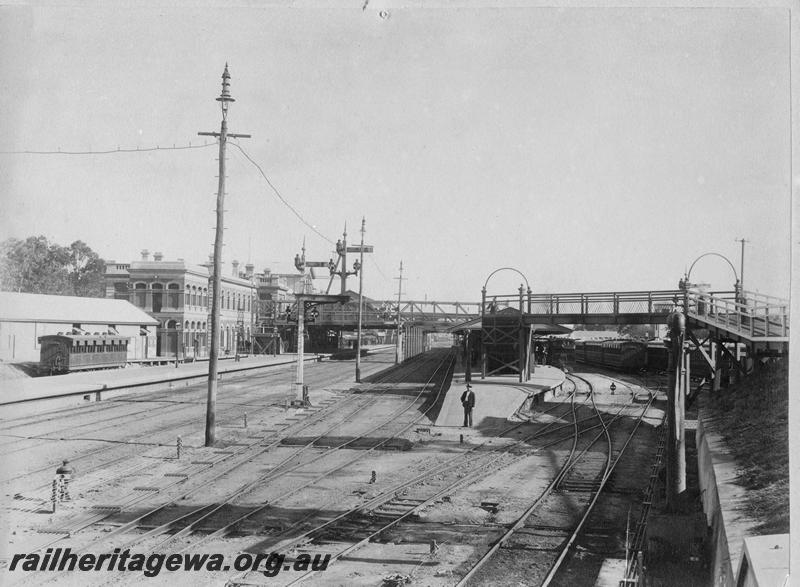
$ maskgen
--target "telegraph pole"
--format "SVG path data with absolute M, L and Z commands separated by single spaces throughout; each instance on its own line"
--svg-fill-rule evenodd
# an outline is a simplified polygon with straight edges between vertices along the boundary
M 401 324 L 400 317 L 400 310 L 403 275 L 403 263 L 401 259 L 399 270 L 399 277 L 393 278 L 398 280 L 398 291 L 396 315 L 396 352 L 395 363 L 398 364 L 401 362 L 402 345 L 400 335 Z
M 359 277 L 359 297 L 358 316 L 357 339 L 356 368 L 356 373 L 355 378 L 357 383 L 361 382 L 360 368 L 361 346 L 362 325 L 363 303 L 363 261 L 364 245 L 365 223 L 365 218 L 362 216 L 361 230 L 360 257 L 359 264 L 360 268 Z
M 202 136 L 211 136 L 219 138 L 219 164 L 218 187 L 216 206 L 216 223 L 213 262 L 212 301 L 211 316 L 211 343 L 210 348 L 205 443 L 206 448 L 215 444 L 215 415 L 218 371 L 218 352 L 220 324 L 221 257 L 222 253 L 224 224 L 223 220 L 225 188 L 225 159 L 226 143 L 228 138 L 250 138 L 250 134 L 241 134 L 227 133 L 227 116 L 229 103 L 236 101 L 230 95 L 229 84 L 230 77 L 227 62 L 222 77 L 222 93 L 216 100 L 221 103 L 222 117 L 220 132 L 198 132 Z

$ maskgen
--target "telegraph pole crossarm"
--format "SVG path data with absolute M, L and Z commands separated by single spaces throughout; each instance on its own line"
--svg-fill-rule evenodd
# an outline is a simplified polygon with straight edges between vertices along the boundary
M 220 329 L 221 275 L 222 254 L 224 227 L 225 159 L 226 142 L 228 138 L 251 138 L 249 134 L 227 133 L 227 116 L 229 104 L 235 101 L 230 94 L 230 73 L 229 75 L 227 62 L 222 77 L 222 93 L 216 100 L 221 103 L 222 117 L 220 132 L 198 132 L 202 136 L 213 136 L 219 138 L 219 164 L 218 187 L 216 206 L 216 223 L 213 262 L 211 324 L 208 388 L 205 439 L 205 447 L 214 446 L 215 440 L 215 416 L 218 372 L 219 333 Z

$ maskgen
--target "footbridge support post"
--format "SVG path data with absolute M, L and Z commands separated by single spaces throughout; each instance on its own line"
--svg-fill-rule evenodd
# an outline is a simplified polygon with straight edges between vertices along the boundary
M 678 511 L 681 507 L 680 500 L 686 489 L 685 430 L 684 426 L 685 410 L 685 399 L 689 382 L 689 354 L 685 352 L 684 345 L 686 326 L 684 314 L 676 307 L 668 318 L 668 327 L 670 331 L 670 347 L 668 393 L 668 419 L 667 468 L 667 507 L 669 511 Z

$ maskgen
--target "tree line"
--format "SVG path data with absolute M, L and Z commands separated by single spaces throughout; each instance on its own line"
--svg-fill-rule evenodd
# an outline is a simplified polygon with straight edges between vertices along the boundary
M 25 239 L 10 238 L 0 243 L 0 289 L 4 291 L 89 297 L 105 297 L 103 278 L 105 261 L 85 243 L 79 239 L 66 247 L 49 241 L 45 236 L 32 236 Z

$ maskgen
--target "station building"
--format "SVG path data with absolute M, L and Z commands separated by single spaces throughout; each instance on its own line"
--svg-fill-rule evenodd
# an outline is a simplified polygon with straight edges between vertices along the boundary
M 40 358 L 39 337 L 62 333 L 111 334 L 128 337 L 128 360 L 133 362 L 155 356 L 157 320 L 125 300 L 24 293 L 0 292 L 0 360 L 13 363 L 38 362 Z
M 149 250 L 142 250 L 140 260 L 127 263 L 106 262 L 105 273 L 106 297 L 127 300 L 157 320 L 156 335 L 156 355 L 162 357 L 176 357 L 181 360 L 194 357 L 207 357 L 210 349 L 210 312 L 212 295 L 213 259 L 202 265 L 191 264 L 181 259 L 166 262 L 160 252 L 154 252 L 151 260 Z M 223 355 L 250 351 L 257 315 L 256 281 L 251 264 L 246 265 L 244 273 L 239 271 L 239 263 L 234 260 L 230 274 L 221 276 L 220 347 Z

